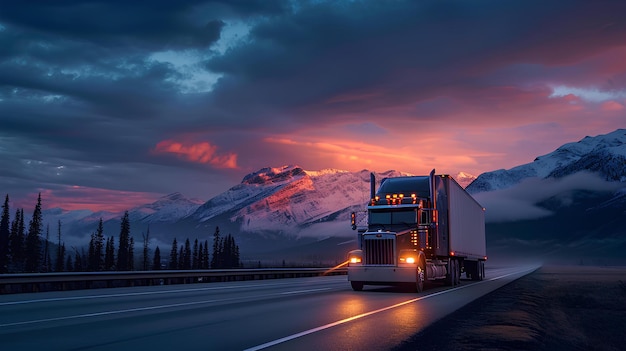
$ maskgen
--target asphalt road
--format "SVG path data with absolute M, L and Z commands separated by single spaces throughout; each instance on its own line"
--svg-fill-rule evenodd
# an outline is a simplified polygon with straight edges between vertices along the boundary
M 352 291 L 345 275 L 341 276 L 220 283 L 56 292 L 0 296 L 0 350 L 206 350 L 382 350 L 392 348 L 430 324 L 479 297 L 537 268 L 521 267 L 491 268 L 487 266 L 486 279 L 481 282 L 462 281 L 461 285 L 454 288 L 435 286 L 419 294 L 396 288 L 367 286 L 360 292 Z

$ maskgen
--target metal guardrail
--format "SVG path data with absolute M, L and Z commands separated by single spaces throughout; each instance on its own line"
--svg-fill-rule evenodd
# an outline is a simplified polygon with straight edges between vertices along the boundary
M 157 285 L 188 284 L 194 283 L 273 279 L 347 274 L 347 267 L 339 268 L 268 268 L 256 269 L 178 270 L 133 271 L 111 272 L 67 272 L 0 274 L 0 294 L 83 289 L 132 286 Z

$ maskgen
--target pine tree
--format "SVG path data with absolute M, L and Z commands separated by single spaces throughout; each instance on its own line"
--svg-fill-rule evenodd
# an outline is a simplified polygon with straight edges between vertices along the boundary
M 129 270 L 129 255 L 130 233 L 130 227 L 128 211 L 125 212 L 121 221 L 121 225 L 118 248 L 117 263 L 117 271 L 124 271 Z
M 9 251 L 10 255 L 9 270 L 12 272 L 19 272 L 23 271 L 23 264 L 24 258 L 23 254 L 24 248 L 24 232 L 23 209 L 16 209 L 15 217 L 11 224 L 11 231 L 9 239 Z
M 43 272 L 49 272 L 51 268 L 51 262 L 49 250 L 49 223 L 46 228 L 46 236 L 45 240 L 43 257 L 44 261 L 43 268 Z
M 176 238 L 174 238 L 171 249 L 170 255 L 169 268 L 172 269 L 177 269 L 178 267 L 178 247 Z
M 203 265 L 202 269 L 208 269 L 210 264 L 208 246 L 208 242 L 206 239 L 204 245 Z
M 58 272 L 62 272 L 63 270 L 64 261 L 65 249 L 64 245 L 62 245 L 61 240 L 61 222 L 62 221 L 58 220 L 58 228 L 57 255 L 55 265 L 55 271 Z
M 95 271 L 97 270 L 97 266 L 95 254 L 95 233 L 91 233 L 88 249 L 88 271 Z
M 134 270 L 134 238 L 132 237 L 130 237 L 129 245 L 128 258 L 128 270 Z
M 56 266 L 56 270 L 57 272 L 61 272 L 65 270 L 64 263 L 65 256 L 66 250 L 64 242 L 63 244 L 59 246 L 58 256 L 57 259 Z M 71 269 L 67 268 L 67 272 Z
M 142 232 L 143 240 L 143 266 L 142 270 L 146 271 L 150 268 L 148 267 L 149 261 L 149 238 L 150 230 L 149 232 L 149 227 L 148 225 L 147 231 L 145 235 Z
M 78 251 L 76 248 L 74 248 L 75 252 L 74 266 L 74 270 L 75 272 L 79 272 L 84 271 L 83 257 L 82 256 Z
M 111 236 L 107 241 L 106 245 L 105 256 L 105 270 L 110 271 L 115 270 L 115 254 L 114 256 L 115 248 L 115 241 L 113 236 Z
M 179 249 L 178 260 L 177 268 L 180 269 L 184 269 L 184 245 L 181 245 Z
M 198 269 L 199 255 L 199 247 L 197 237 L 194 242 L 192 254 L 192 258 L 191 267 L 193 269 Z
M 220 268 L 219 266 L 219 262 L 218 260 L 220 256 L 220 239 L 219 226 L 216 226 L 216 229 L 214 233 L 213 252 L 211 260 L 211 268 Z
M 152 270 L 160 270 L 161 268 L 161 259 L 159 246 L 158 245 L 155 249 L 154 254 Z
M 229 233 L 226 237 L 221 238 L 220 243 L 220 248 L 219 253 L 220 255 L 219 260 L 219 264 L 220 268 L 229 268 L 228 265 L 228 260 L 230 256 L 230 253 L 228 245 L 228 239 L 230 235 Z
M 3 208 L 1 217 L 0 222 L 0 273 L 8 273 L 9 257 L 9 247 L 10 225 L 9 198 L 8 193 L 5 198 L 5 201 L 2 207 Z
M 100 271 L 104 270 L 105 263 L 104 260 L 105 240 L 103 226 L 103 221 L 101 217 L 95 234 L 94 243 L 94 271 Z
M 185 242 L 184 250 L 183 255 L 183 260 L 182 269 L 187 269 L 185 270 L 191 269 L 192 259 L 192 254 L 190 242 L 188 238 L 187 238 Z
M 40 192 L 38 198 L 33 215 L 33 216 L 29 224 L 29 229 L 25 244 L 25 270 L 28 272 L 36 272 L 40 270 L 41 260 L 41 242 L 40 237 L 42 230 L 41 196 Z
M 203 266 L 204 260 L 204 251 L 203 244 L 201 241 L 198 245 L 198 256 L 197 269 L 204 269 L 204 264 Z

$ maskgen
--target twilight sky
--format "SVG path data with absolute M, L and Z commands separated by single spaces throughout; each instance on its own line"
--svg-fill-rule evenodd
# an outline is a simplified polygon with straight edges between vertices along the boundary
M 527 163 L 563 144 L 626 127 L 626 1 L 533 0 L 307 1 L 71 1 L 0 1 L 0 195 L 9 194 L 13 206 L 32 210 L 38 192 L 42 193 L 44 208 L 124 210 L 176 191 L 205 201 L 240 182 L 244 175 L 261 168 L 295 164 L 309 170 L 331 169 L 383 171 L 393 169 L 423 175 L 435 167 L 438 173 L 480 173 Z

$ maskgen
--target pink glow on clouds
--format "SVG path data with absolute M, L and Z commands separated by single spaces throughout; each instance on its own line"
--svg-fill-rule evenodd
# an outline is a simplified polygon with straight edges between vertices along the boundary
M 88 209 L 95 212 L 100 211 L 105 211 L 118 212 L 128 210 L 134 207 L 155 201 L 162 195 L 150 193 L 93 188 L 81 186 L 68 186 L 52 189 L 38 189 L 42 197 L 42 209 L 57 208 L 61 208 L 65 210 L 75 210 Z M 38 193 L 33 193 L 16 201 L 12 201 L 11 208 L 23 208 L 25 212 L 32 212 L 37 202 Z
M 601 109 L 604 111 L 620 111 L 624 110 L 625 106 L 622 104 L 615 101 L 606 101 L 608 102 L 604 102 L 601 106 Z
M 204 142 L 185 144 L 171 140 L 165 140 L 158 143 L 155 148 L 154 151 L 158 153 L 172 153 L 186 160 L 197 163 L 210 164 L 218 168 L 237 169 L 237 154 L 233 153 L 230 153 L 222 155 L 217 154 L 217 146 L 212 145 L 208 142 Z
M 325 168 L 334 168 L 352 171 L 367 169 L 375 171 L 397 170 L 418 174 L 429 172 L 432 168 L 436 168 L 443 172 L 457 172 L 461 169 L 475 169 L 478 162 L 476 158 L 494 156 L 499 153 L 490 154 L 482 151 L 469 149 L 453 140 L 445 141 L 445 138 L 432 134 L 428 137 L 416 138 L 413 143 L 407 143 L 407 138 L 375 138 L 370 144 L 366 141 L 351 141 L 347 139 L 329 137 L 320 139 L 308 138 L 269 137 L 263 140 L 267 143 L 283 146 L 289 146 L 288 150 L 306 168 L 317 170 Z

